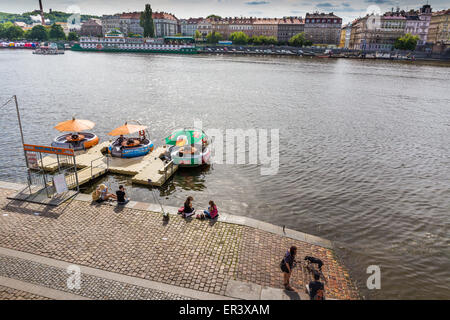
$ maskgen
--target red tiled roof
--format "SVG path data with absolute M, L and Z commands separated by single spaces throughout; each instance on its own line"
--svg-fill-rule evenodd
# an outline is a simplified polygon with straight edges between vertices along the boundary
M 159 19 L 172 20 L 177 21 L 178 19 L 172 14 L 164 12 L 153 12 L 152 17 L 154 19 Z
M 200 18 L 191 18 L 187 19 L 186 23 L 187 22 L 189 24 L 197 24 L 204 20 L 201 16 Z
M 341 18 L 337 16 L 332 12 L 327 14 L 325 13 L 315 13 L 309 14 L 311 13 L 306 13 L 305 19 L 306 18 L 314 18 L 312 19 L 319 18 L 330 18 L 335 19 L 335 18 L 339 19 Z
M 92 18 L 87 21 L 83 23 L 83 26 L 101 26 L 101 20 Z
M 245 17 L 226 17 L 221 19 L 213 18 L 201 19 L 201 21 L 205 21 L 216 24 L 232 24 L 236 25 L 243 24 L 302 24 L 305 22 L 301 18 L 297 17 L 272 18 L 267 18 Z
M 403 20 L 407 19 L 403 16 L 395 16 L 387 15 L 382 17 L 384 18 L 382 19 L 393 20 Z
M 124 13 L 120 14 L 120 18 L 123 19 L 140 19 L 141 13 L 142 12 L 132 12 L 128 13 Z
M 174 21 L 178 20 L 173 14 L 164 12 L 153 12 L 152 14 L 152 18 L 155 19 L 159 19 L 174 20 Z M 127 13 L 123 12 L 125 13 L 120 14 L 120 18 L 123 19 L 140 19 L 141 13 L 143 12 L 131 12 Z
M 253 21 L 253 24 L 278 24 L 278 19 L 272 18 L 258 18 Z
M 286 18 L 279 19 L 278 22 L 280 24 L 304 24 L 304 22 L 301 18 L 295 17 L 284 17 Z

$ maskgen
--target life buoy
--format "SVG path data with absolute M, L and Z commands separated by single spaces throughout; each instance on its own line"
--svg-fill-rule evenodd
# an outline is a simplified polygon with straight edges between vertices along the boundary
M 146 131 L 142 130 L 140 131 L 139 132 L 139 136 L 141 137 L 145 137 L 145 132 Z

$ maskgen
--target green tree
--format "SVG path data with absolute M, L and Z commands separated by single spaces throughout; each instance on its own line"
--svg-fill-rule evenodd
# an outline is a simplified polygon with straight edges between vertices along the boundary
M 231 33 L 229 39 L 235 44 L 245 45 L 248 44 L 250 37 L 249 39 L 248 35 L 241 31 L 237 32 Z
M 24 31 L 24 33 L 23 38 L 26 39 L 31 39 L 30 36 L 31 30 L 26 30 L 28 31 Z M 1 39 L 1 34 L 0 37 Z
M 0 23 L 0 38 L 5 38 L 5 28 L 4 23 Z
M 23 29 L 18 26 L 14 26 L 8 30 L 9 35 L 11 39 L 22 39 L 24 35 L 24 33 Z
M 47 30 L 44 26 L 40 25 L 37 25 L 33 27 L 29 33 L 29 39 L 32 40 L 44 41 L 49 39 L 49 35 Z
M 59 40 L 65 40 L 66 38 L 63 28 L 59 25 L 55 23 L 51 26 L 49 33 L 49 35 L 50 39 Z
M 268 36 L 270 37 L 266 37 L 262 38 L 265 40 L 263 40 L 264 44 L 270 44 L 274 45 L 278 43 L 277 38 L 274 36 Z
M 154 23 L 153 22 L 151 5 L 146 3 L 144 12 L 141 13 L 140 20 L 140 25 L 144 30 L 144 37 L 155 37 Z
M 79 37 L 77 33 L 75 32 L 69 32 L 67 39 L 69 41 L 78 41 L 79 39 Z
M 5 38 L 9 40 L 11 40 L 22 39 L 24 35 L 24 31 L 19 27 L 10 22 L 7 22 L 3 24 L 0 24 L 0 38 Z
M 209 19 L 221 19 L 221 16 L 213 14 L 211 14 L 206 17 Z
M 291 46 L 301 47 L 307 45 L 307 43 L 310 41 L 306 39 L 305 34 L 304 32 L 301 33 L 299 33 L 290 38 L 288 42 Z
M 262 37 L 260 36 L 252 36 L 251 38 L 250 36 L 249 43 L 256 45 L 261 45 L 262 43 Z
M 214 31 L 210 33 L 206 36 L 206 39 L 209 44 L 210 43 L 215 44 L 219 42 L 219 41 L 223 39 L 222 35 L 218 32 Z
M 404 37 L 400 37 L 395 41 L 394 46 L 394 48 L 402 50 L 408 50 L 412 51 L 416 48 L 419 38 L 418 36 L 414 36 L 408 33 L 403 36 Z
M 200 30 L 196 30 L 194 35 L 194 39 L 201 39 L 202 38 L 202 34 L 198 31 Z
M 39 10 L 35 10 L 31 12 L 26 12 L 22 14 L 15 14 L 0 12 L 0 21 L 8 22 L 24 22 L 28 24 L 32 24 L 34 22 L 31 16 L 41 15 Z M 73 14 L 59 11 L 54 11 L 50 12 L 44 12 L 44 17 L 52 22 L 67 22 L 68 18 Z M 98 16 L 80 14 L 81 22 L 87 21 L 92 18 L 102 18 Z
M 252 36 L 249 41 L 251 43 L 255 45 L 262 45 L 277 44 L 278 42 L 276 38 L 277 37 L 271 36 L 270 37 L 264 36 Z

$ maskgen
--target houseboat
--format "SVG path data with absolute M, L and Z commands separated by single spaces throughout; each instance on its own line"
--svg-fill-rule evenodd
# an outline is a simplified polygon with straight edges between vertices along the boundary
M 144 38 L 140 36 L 125 37 L 119 30 L 112 30 L 103 37 L 81 37 L 79 43 L 74 45 L 71 49 L 74 51 L 109 52 L 132 52 L 155 53 L 195 54 L 198 53 L 194 41 L 193 37 L 177 37 L 151 38 Z

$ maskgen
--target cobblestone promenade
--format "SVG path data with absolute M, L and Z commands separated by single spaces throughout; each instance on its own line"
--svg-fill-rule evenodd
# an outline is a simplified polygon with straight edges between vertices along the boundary
M 225 296 L 228 280 L 237 280 L 282 289 L 282 275 L 279 269 L 279 264 L 286 250 L 292 245 L 298 246 L 298 261 L 308 254 L 324 260 L 323 272 L 327 280 L 326 287 L 327 297 L 341 299 L 358 299 L 358 295 L 344 267 L 339 263 L 331 250 L 320 246 L 292 239 L 243 225 L 197 220 L 185 220 L 177 216 L 171 216 L 168 223 L 164 223 L 161 214 L 138 209 L 123 208 L 107 205 L 93 205 L 89 202 L 74 200 L 55 208 L 34 204 L 7 200 L 6 195 L 16 193 L 12 190 L 0 189 L 0 247 L 6 248 L 138 278 L 219 295 Z M 0 255 L 0 275 L 65 291 L 62 271 L 20 259 Z M 183 299 L 187 297 L 141 288 L 136 288 L 87 276 L 86 280 L 91 284 L 87 290 L 76 294 L 95 299 L 109 298 L 118 299 Z M 38 299 L 41 297 L 0 286 L 0 299 Z M 300 266 L 294 271 L 292 285 L 303 291 L 311 276 Z M 104 289 L 109 287 L 111 292 L 106 295 Z M 26 269 L 35 271 L 27 273 Z

